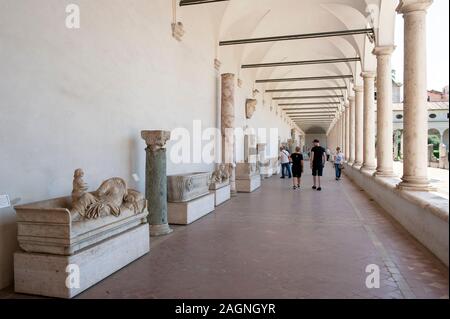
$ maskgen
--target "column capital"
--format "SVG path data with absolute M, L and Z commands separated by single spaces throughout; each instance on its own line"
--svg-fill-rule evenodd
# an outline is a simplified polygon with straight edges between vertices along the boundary
M 350 105 L 348 101 L 346 101 L 343 106 L 344 106 L 344 111 L 345 109 L 345 108 L 349 108 Z
M 392 45 L 388 45 L 386 46 L 378 46 L 373 49 L 372 54 L 379 56 L 384 55 L 391 55 L 394 51 L 396 47 L 397 46 Z
M 355 96 L 349 96 L 348 98 L 349 102 L 354 102 L 355 100 Z
M 416 11 L 422 11 L 426 12 L 426 10 L 430 7 L 433 2 L 433 0 L 401 0 L 396 10 L 399 14 L 405 14 Z
M 363 92 L 363 86 L 355 86 L 354 85 L 353 90 L 355 93 L 359 93 Z
M 154 151 L 164 148 L 167 141 L 170 140 L 171 133 L 170 131 L 154 130 L 143 130 L 145 131 L 141 131 L 141 135 L 142 139 L 144 139 L 148 147 L 152 149 Z
M 361 77 L 363 77 L 365 79 L 375 78 L 377 73 L 375 72 L 377 71 L 364 71 L 361 73 Z

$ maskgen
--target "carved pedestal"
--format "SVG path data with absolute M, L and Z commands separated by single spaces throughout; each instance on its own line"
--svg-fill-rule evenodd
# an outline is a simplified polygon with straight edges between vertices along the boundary
M 184 225 L 189 224 L 213 211 L 215 207 L 215 194 L 209 192 L 209 185 L 210 173 L 190 173 L 192 174 L 187 174 L 168 177 L 168 220 L 170 224 L 179 224 Z
M 213 192 L 215 196 L 215 206 L 218 206 L 227 201 L 231 199 L 231 187 L 228 180 L 227 182 L 219 183 L 211 183 L 210 188 L 211 192 Z
M 215 207 L 227 201 L 231 198 L 231 187 L 229 178 L 230 176 L 230 167 L 224 164 L 220 164 L 212 174 L 211 176 L 211 180 L 209 188 L 215 195 Z
M 252 192 L 257 189 L 261 186 L 261 177 L 256 165 L 256 163 L 238 163 L 236 169 L 236 187 L 238 192 L 243 192 L 247 193 Z
M 15 291 L 19 293 L 33 294 L 51 297 L 66 298 L 71 298 L 117 271 L 148 252 L 150 248 L 149 227 L 147 220 L 148 213 L 142 204 L 137 211 L 126 203 L 119 205 L 119 215 L 103 214 L 114 200 L 114 189 L 110 189 L 106 197 L 100 197 L 99 214 L 98 218 L 88 219 L 73 212 L 76 207 L 70 197 L 59 198 L 15 207 L 17 215 L 19 246 L 24 250 L 14 253 L 14 269 Z M 87 196 L 99 196 L 101 188 L 94 193 L 86 193 Z M 128 196 L 132 196 L 133 191 L 129 190 Z M 110 198 L 110 202 L 105 201 Z
M 273 175 L 273 171 L 272 167 L 271 167 L 269 162 L 267 162 L 265 163 L 260 165 L 260 176 L 263 178 L 268 178 L 272 176 Z
M 61 298 L 71 298 L 85 290 L 149 252 L 150 247 L 148 223 L 131 228 L 127 231 L 94 245 L 81 250 L 70 256 L 20 252 L 14 253 L 14 270 L 15 292 Z

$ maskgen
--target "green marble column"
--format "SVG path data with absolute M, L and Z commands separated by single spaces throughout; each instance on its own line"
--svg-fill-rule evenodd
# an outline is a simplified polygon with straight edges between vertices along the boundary
M 148 210 L 149 212 L 148 221 L 150 225 L 150 236 L 160 236 L 172 232 L 168 224 L 167 211 L 167 186 L 166 163 L 166 153 L 165 144 L 170 138 L 170 132 L 164 131 L 142 131 L 140 136 L 145 140 L 147 145 L 146 152 L 146 197 L 148 204 Z

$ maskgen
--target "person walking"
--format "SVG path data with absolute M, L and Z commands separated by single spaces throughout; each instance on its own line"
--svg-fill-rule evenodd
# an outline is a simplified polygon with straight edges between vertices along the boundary
M 291 177 L 291 172 L 290 168 L 289 153 L 283 148 L 285 147 L 280 147 L 280 150 L 279 159 L 281 163 L 281 167 L 282 175 L 280 178 L 285 178 L 285 170 L 287 170 L 287 174 L 290 179 Z
M 291 157 L 292 165 L 293 185 L 293 189 L 296 190 L 297 188 L 300 189 L 301 180 L 301 176 L 303 171 L 303 167 L 304 163 L 303 156 L 300 151 L 300 147 L 296 147 L 295 152 L 291 154 L 290 159 Z
M 323 170 L 326 160 L 326 153 L 325 149 L 321 146 L 320 147 L 320 142 L 317 138 L 314 141 L 314 146 L 311 150 L 311 153 L 310 166 L 312 170 L 313 180 L 314 184 L 312 188 L 317 190 L 320 191 L 322 190 L 321 185 L 321 178 L 323 174 Z
M 327 162 L 330 161 L 331 152 L 329 148 L 327 148 L 326 151 L 326 160 Z
M 340 147 L 337 147 L 336 150 L 335 161 L 334 159 L 335 172 L 336 180 L 340 180 L 344 161 L 344 155 L 341 151 Z

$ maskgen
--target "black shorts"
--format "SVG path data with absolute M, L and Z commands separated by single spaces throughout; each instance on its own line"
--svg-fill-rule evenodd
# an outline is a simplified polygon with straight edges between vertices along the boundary
M 323 165 L 317 165 L 313 164 L 312 173 L 313 176 L 322 176 L 323 174 Z
M 302 172 L 301 166 L 293 165 L 292 168 L 292 174 L 294 178 L 301 178 Z

